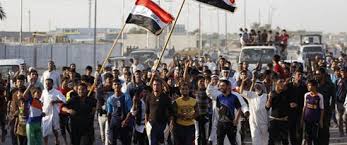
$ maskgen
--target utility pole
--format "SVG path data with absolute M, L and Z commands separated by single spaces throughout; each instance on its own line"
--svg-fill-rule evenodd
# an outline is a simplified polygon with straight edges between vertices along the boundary
M 122 24 L 121 24 L 122 26 L 125 22 L 124 14 L 125 8 L 125 4 L 124 0 L 122 0 Z M 124 33 L 123 31 L 121 35 L 122 39 L 121 52 L 122 57 L 124 54 Z
M 261 12 L 259 7 L 258 16 L 258 22 L 260 26 L 261 24 Z
M 199 5 L 199 48 L 202 53 L 203 46 L 202 48 L 202 34 L 201 19 L 201 4 L 199 3 L 198 7 Z
M 220 10 L 216 9 L 217 15 L 217 48 L 221 47 L 220 46 L 220 42 L 219 38 L 220 32 L 220 22 L 219 15 L 219 11 Z
M 95 8 L 94 17 L 94 43 L 93 56 L 94 60 L 93 58 L 94 62 L 93 60 L 94 63 L 94 67 L 95 66 L 97 65 L 96 54 L 96 37 L 97 33 L 96 35 L 97 31 L 96 32 L 97 28 L 96 30 L 97 22 L 97 0 L 95 0 L 95 2 L 94 7 L 95 5 L 94 10 Z
M 29 26 L 29 32 L 31 32 L 31 13 L 30 8 L 28 12 Z
M 228 37 L 228 31 L 227 27 L 228 25 L 227 16 L 227 12 L 225 12 L 225 48 L 229 47 L 228 46 L 228 41 L 227 43 Z
M 23 0 L 20 0 L 20 29 L 19 38 L 19 42 L 22 43 L 22 34 L 23 20 Z
M 92 11 L 92 7 L 91 6 L 92 5 L 92 0 L 89 0 L 89 15 L 88 15 L 88 28 L 89 28 L 89 34 L 91 29 L 91 19 L 93 19 L 91 18 L 91 11 Z M 90 35 L 90 34 L 89 35 Z
M 246 0 L 242 0 L 244 1 L 244 28 L 246 28 L 247 24 L 247 14 L 246 16 L 247 12 L 247 5 Z

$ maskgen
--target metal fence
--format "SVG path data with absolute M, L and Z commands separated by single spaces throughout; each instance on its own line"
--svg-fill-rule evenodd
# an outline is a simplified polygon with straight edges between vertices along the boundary
M 69 65 L 70 63 L 74 63 L 77 65 L 77 69 L 83 69 L 87 65 L 93 65 L 94 63 L 93 52 L 94 54 L 93 48 L 93 44 L 66 44 L 68 43 L 60 44 L 33 44 L 29 45 L 9 44 L 0 43 L 0 59 L 24 59 L 28 66 L 32 66 L 36 68 L 47 68 L 47 61 L 52 59 L 55 63 L 58 68 Z M 107 44 L 97 44 L 96 57 L 97 62 L 102 63 L 112 45 L 111 43 Z M 117 45 L 113 52 L 111 56 L 117 56 L 121 55 L 121 45 Z

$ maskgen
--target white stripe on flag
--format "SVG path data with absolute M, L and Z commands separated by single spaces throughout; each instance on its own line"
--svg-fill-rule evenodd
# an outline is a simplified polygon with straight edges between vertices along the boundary
M 131 13 L 131 14 L 136 15 L 140 15 L 150 18 L 156 22 L 161 28 L 162 29 L 167 26 L 167 24 L 160 20 L 160 18 L 156 15 L 151 10 L 144 6 L 140 5 L 136 5 L 133 9 Z

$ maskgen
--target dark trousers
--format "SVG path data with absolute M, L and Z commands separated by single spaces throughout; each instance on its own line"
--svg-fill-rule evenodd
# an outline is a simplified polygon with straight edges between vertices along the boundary
M 64 136 L 65 138 L 66 134 L 66 130 L 70 135 L 71 131 L 71 130 L 68 124 L 69 122 L 69 117 L 64 115 L 59 115 L 60 117 L 60 121 L 59 119 L 60 125 L 60 127 L 62 136 Z
M 227 136 L 230 142 L 230 145 L 236 145 L 237 143 L 236 144 L 236 139 L 237 127 L 232 124 L 234 123 L 230 122 L 218 122 L 217 127 L 217 144 L 220 145 L 224 145 L 224 140 L 226 135 Z
M 71 135 L 70 133 L 71 140 L 71 144 L 74 145 L 92 145 L 94 142 L 94 130 L 86 131 L 81 131 L 81 127 L 80 127 L 77 125 L 71 125 Z M 92 125 L 91 127 L 93 127 Z M 85 130 L 84 128 L 83 130 Z
M 305 140 L 307 144 L 308 145 L 318 145 L 318 136 L 319 124 L 314 122 L 305 122 Z
M 120 140 L 122 144 L 123 145 L 130 145 L 131 143 L 131 131 L 130 127 L 121 127 L 120 123 L 111 123 L 109 129 L 109 138 L 110 144 L 108 145 L 117 145 L 117 139 L 121 139 Z
M 152 128 L 150 132 L 151 132 L 150 135 L 151 145 L 159 145 L 159 143 L 164 143 L 164 131 L 166 127 L 167 123 L 158 123 L 154 122 L 156 123 L 151 122 L 150 125 L 151 123 Z
M 196 119 L 198 125 L 197 125 L 199 133 L 198 131 L 198 133 L 196 137 L 197 137 L 198 144 L 201 145 L 206 145 L 207 143 L 207 139 L 208 133 L 207 135 L 206 129 L 207 129 L 205 125 L 207 124 L 205 123 L 209 123 L 208 116 L 206 115 L 200 115 L 197 119 L 197 121 Z
M 27 137 L 26 136 L 18 135 L 17 134 L 17 139 L 18 145 L 27 145 Z
M 139 132 L 135 130 L 134 137 L 135 142 L 133 143 L 136 145 L 148 145 L 148 141 L 147 136 L 145 131 L 145 129 L 143 133 Z
M 5 127 L 6 123 L 6 119 L 5 114 L 6 113 L 0 112 L 0 125 L 1 129 L 0 127 L 1 131 L 1 135 L 2 139 L 1 139 L 4 143 L 5 137 L 7 135 L 7 131 Z
M 288 121 L 271 120 L 270 122 L 269 131 L 269 145 L 277 145 L 282 143 L 282 145 L 287 145 L 289 144 L 288 139 Z
M 301 127 L 300 126 L 300 117 L 301 115 L 299 113 L 295 112 L 291 112 L 288 117 L 289 134 L 290 140 L 291 145 L 301 145 L 302 139 L 302 132 L 303 132 Z
M 10 134 L 12 145 L 17 145 L 17 138 L 15 132 L 15 125 L 14 121 L 10 123 Z
M 184 126 L 177 124 L 176 124 L 174 128 L 174 139 L 175 145 L 192 145 L 194 140 L 194 138 L 195 126 L 193 125 L 188 126 Z
M 331 113 L 330 111 L 326 111 L 326 110 L 330 110 L 330 109 L 325 107 L 324 110 L 323 124 L 323 128 L 319 129 L 319 133 L 318 135 L 319 141 L 319 145 L 329 145 L 329 141 L 330 135 L 329 131 L 330 123 Z

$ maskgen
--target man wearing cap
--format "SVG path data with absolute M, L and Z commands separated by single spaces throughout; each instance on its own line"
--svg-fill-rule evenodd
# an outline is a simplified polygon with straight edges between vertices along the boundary
M 222 78 L 220 79 L 224 79 L 230 81 L 231 86 L 232 90 L 236 88 L 237 84 L 236 85 L 236 80 L 232 77 L 230 77 L 230 69 L 227 67 L 223 67 L 222 69 L 221 76 L 222 74 Z
M 347 69 L 346 67 L 342 67 L 340 70 L 340 72 L 341 78 L 337 81 L 336 86 L 337 91 L 336 94 L 336 101 L 337 117 L 339 130 L 340 136 L 344 136 L 344 132 L 343 127 L 345 124 L 346 130 L 347 133 L 347 116 L 345 108 L 344 109 L 343 105 L 346 101 L 347 87 Z

